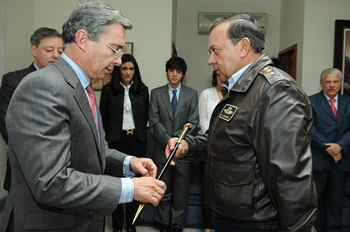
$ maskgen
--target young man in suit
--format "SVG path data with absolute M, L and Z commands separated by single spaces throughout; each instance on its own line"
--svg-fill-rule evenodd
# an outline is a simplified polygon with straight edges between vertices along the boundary
M 316 186 L 319 204 L 326 198 L 326 220 L 322 218 L 320 212 L 318 211 L 315 227 L 318 231 L 324 231 L 331 232 L 336 231 L 340 232 L 342 227 L 342 203 L 344 187 L 344 172 L 350 171 L 350 112 L 350 98 L 339 94 L 341 87 L 341 71 L 335 68 L 327 68 L 321 74 L 320 83 L 322 91 L 314 95 L 310 96 L 310 101 L 312 106 L 314 119 L 312 130 L 312 141 L 311 145 L 313 161 L 313 168 L 314 178 Z
M 82 232 L 104 232 L 104 215 L 110 215 L 119 204 L 135 200 L 152 204 L 157 206 L 166 189 L 164 182 L 155 179 L 157 168 L 151 159 L 129 156 L 116 150 L 111 150 L 103 144 L 104 135 L 101 116 L 96 105 L 91 80 L 102 80 L 107 73 L 111 72 L 114 65 L 120 65 L 125 41 L 125 30 L 132 27 L 131 23 L 121 12 L 98 0 L 85 0 L 78 2 L 77 6 L 63 26 L 62 36 L 65 46 L 64 52 L 55 63 L 28 75 L 17 88 L 10 103 L 5 120 L 8 134 L 8 142 L 9 158 L 12 169 L 12 184 L 3 212 L 0 231 L 59 231 Z M 144 177 L 130 179 L 137 173 Z
M 30 39 L 30 48 L 34 61 L 29 67 L 21 70 L 19 70 L 5 74 L 2 79 L 2 83 L 0 89 L 0 131 L 7 145 L 8 142 L 8 137 L 6 129 L 5 121 L 5 117 L 9 103 L 15 90 L 24 77 L 30 73 L 54 63 L 58 57 L 62 55 L 63 51 L 63 42 L 60 33 L 54 29 L 50 28 L 43 27 L 36 30 L 32 35 Z M 11 170 L 9 162 L 7 162 L 7 167 L 5 179 L 4 184 L 4 189 L 8 191 L 10 187 L 11 183 Z
M 194 132 L 199 120 L 197 91 L 181 84 L 186 74 L 187 66 L 183 58 L 177 57 L 171 57 L 166 64 L 166 73 L 168 80 L 168 84 L 152 90 L 151 95 L 149 114 L 149 120 L 151 132 L 154 138 L 154 150 L 152 159 L 156 163 L 159 172 L 162 169 L 166 161 L 164 153 L 167 142 L 173 135 L 182 131 L 184 124 L 189 123 L 193 125 L 191 131 Z M 162 225 L 161 231 L 182 231 L 184 226 L 187 213 L 188 195 L 188 190 L 190 175 L 191 164 L 187 161 L 176 161 L 180 164 L 173 167 L 169 167 L 162 177 L 167 186 L 167 190 L 157 209 L 155 220 Z

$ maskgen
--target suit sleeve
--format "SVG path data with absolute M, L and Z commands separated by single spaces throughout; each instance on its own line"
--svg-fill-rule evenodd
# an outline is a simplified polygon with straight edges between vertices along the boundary
M 313 115 L 314 121 L 313 125 L 312 126 L 312 135 L 311 140 L 312 146 L 316 148 L 321 151 L 325 152 L 325 149 L 328 147 L 323 144 L 331 142 L 318 130 L 318 126 L 315 122 L 320 121 L 317 119 L 318 115 L 314 108 L 316 104 L 315 101 L 315 99 L 312 99 L 316 96 L 309 97 L 311 102 Z
M 144 119 L 145 125 L 144 125 L 146 128 L 148 120 L 149 116 L 149 94 L 148 87 L 145 87 L 144 91 L 143 89 L 144 98 L 143 96 L 144 102 L 143 106 L 144 108 Z
M 162 124 L 160 116 L 160 108 L 161 106 L 159 102 L 161 97 L 157 96 L 160 92 L 155 90 L 152 90 L 151 94 L 151 98 L 149 108 L 149 119 L 150 129 L 155 139 L 165 148 L 166 145 L 171 136 L 168 132 L 163 124 Z
M 340 105 L 340 107 L 344 107 L 344 115 L 342 115 L 341 126 L 342 127 L 344 128 L 344 133 L 338 138 L 336 143 L 340 145 L 341 146 L 344 153 L 348 155 L 350 155 L 350 98 L 346 96 L 338 96 L 343 98 L 342 105 Z
M 311 140 L 312 112 L 308 98 L 295 87 L 284 82 L 279 82 L 272 87 L 266 94 L 262 96 L 260 101 L 250 118 L 247 132 L 252 139 L 250 142 L 254 148 L 263 179 L 269 194 L 274 205 L 278 212 L 280 224 L 280 231 L 310 231 L 315 221 L 316 215 L 317 200 L 316 191 L 313 180 L 311 152 L 310 144 Z
M 2 79 L 2 82 L 0 90 L 0 130 L 2 135 L 7 145 L 8 141 L 8 135 L 6 130 L 5 117 L 9 104 L 16 87 L 11 81 L 11 77 L 5 74 Z

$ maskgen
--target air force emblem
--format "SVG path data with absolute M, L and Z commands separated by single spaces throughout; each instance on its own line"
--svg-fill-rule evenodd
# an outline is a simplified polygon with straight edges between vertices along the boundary
M 237 111 L 238 109 L 239 108 L 235 106 L 230 104 L 226 104 L 222 110 L 219 116 L 219 118 L 220 118 L 226 121 L 230 121 L 233 117 Z

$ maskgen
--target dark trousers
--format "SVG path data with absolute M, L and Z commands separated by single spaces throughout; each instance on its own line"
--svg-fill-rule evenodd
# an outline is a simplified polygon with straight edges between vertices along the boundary
M 203 199 L 203 197 L 202 198 L 202 210 L 203 224 L 203 228 L 206 229 L 213 229 L 215 228 L 214 221 L 214 215 L 211 209 L 206 203 Z M 205 167 L 205 161 L 201 161 L 201 166 L 203 174 L 204 177 Z M 204 188 L 203 191 L 205 191 Z M 201 195 L 203 196 L 203 194 Z
M 145 157 L 146 147 L 147 143 L 145 142 L 139 141 L 137 137 L 135 132 L 132 134 L 127 135 L 127 131 L 123 131 L 123 134 L 121 140 L 112 143 L 108 143 L 108 148 L 115 149 L 124 153 L 135 156 L 140 157 Z M 124 221 L 124 215 L 123 204 L 120 204 L 112 214 L 112 218 L 113 226 L 114 230 L 122 230 Z M 136 212 L 140 203 L 141 202 L 134 201 L 126 204 L 125 217 L 127 228 L 132 228 L 132 222 Z
M 190 177 L 191 167 L 191 163 L 186 162 L 180 163 L 175 159 L 176 166 L 169 166 L 163 175 L 161 180 L 165 182 L 167 187 L 166 191 L 164 195 L 156 209 L 155 221 L 162 225 L 171 225 L 172 228 L 178 228 L 182 229 L 184 226 L 187 213 L 188 201 L 188 192 Z M 161 171 L 165 163 L 160 163 L 156 162 L 158 173 Z
M 254 229 L 238 228 L 224 222 L 220 220 L 216 219 L 215 226 L 215 232 L 267 232 L 270 230 L 262 230 Z
M 343 198 L 344 184 L 345 174 L 338 171 L 334 164 L 330 171 L 326 172 L 313 172 L 315 182 L 317 191 L 318 201 L 318 206 L 322 205 L 322 201 L 326 200 L 325 205 L 326 217 L 322 219 L 322 215 L 318 209 L 317 211 L 317 219 L 315 225 L 316 230 L 319 231 L 336 232 L 334 231 L 340 232 L 342 225 L 342 202 Z

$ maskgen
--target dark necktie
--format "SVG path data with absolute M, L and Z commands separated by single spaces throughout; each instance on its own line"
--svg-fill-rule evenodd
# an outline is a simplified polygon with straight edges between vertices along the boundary
M 171 103 L 172 113 L 173 119 L 174 119 L 176 108 L 177 103 L 177 99 L 176 94 L 177 90 L 173 90 L 173 95 Z
M 224 98 L 225 96 L 228 92 L 228 90 L 224 85 L 221 90 L 221 93 Z
M 336 99 L 329 99 L 329 100 L 331 103 L 331 107 L 334 113 L 335 117 L 337 117 L 337 110 L 335 106 L 335 103 Z
M 95 104 L 95 96 L 93 88 L 91 82 L 86 88 L 88 95 L 89 99 L 92 112 L 94 117 L 96 128 L 98 128 L 97 125 L 96 111 Z

